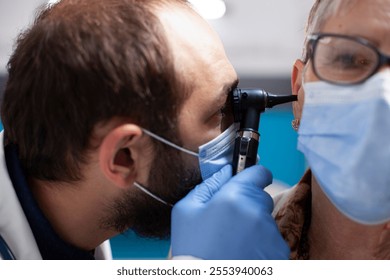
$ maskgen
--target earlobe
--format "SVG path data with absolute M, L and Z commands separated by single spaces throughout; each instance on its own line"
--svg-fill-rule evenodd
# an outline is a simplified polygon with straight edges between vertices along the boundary
M 139 126 L 131 124 L 123 124 L 109 131 L 104 137 L 99 148 L 99 162 L 100 168 L 106 178 L 113 182 L 117 187 L 125 188 L 132 185 L 135 179 L 137 172 L 135 161 L 136 154 L 138 154 L 139 141 L 142 135 L 142 130 Z

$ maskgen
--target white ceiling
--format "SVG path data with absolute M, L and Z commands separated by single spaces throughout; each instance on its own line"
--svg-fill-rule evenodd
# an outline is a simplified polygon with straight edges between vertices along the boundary
M 293 61 L 300 56 L 303 39 L 303 30 L 308 12 L 314 0 L 226 0 L 227 14 L 221 19 L 209 21 L 220 35 L 230 59 L 240 76 L 253 77 L 268 77 L 289 76 Z M 0 74 L 6 73 L 5 66 L 11 53 L 13 44 L 18 33 L 33 21 L 36 8 L 47 1 L 43 0 L 0 0 Z

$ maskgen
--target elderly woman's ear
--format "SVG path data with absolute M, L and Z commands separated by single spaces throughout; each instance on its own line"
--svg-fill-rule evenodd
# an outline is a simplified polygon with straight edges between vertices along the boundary
M 299 60 L 296 60 L 293 66 L 291 77 L 291 82 L 292 94 L 294 95 L 298 95 L 298 101 L 292 103 L 294 116 L 295 118 L 292 123 L 293 128 L 296 130 L 298 129 L 302 111 L 304 98 L 304 93 L 302 85 L 303 81 L 302 80 L 303 73 L 305 65 L 302 60 L 298 59 Z

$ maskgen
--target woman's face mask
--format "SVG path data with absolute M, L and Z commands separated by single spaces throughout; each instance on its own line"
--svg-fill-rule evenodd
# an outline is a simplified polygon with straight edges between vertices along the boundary
M 390 221 L 390 75 L 390 71 L 385 71 L 377 74 L 362 84 L 346 86 L 333 85 L 322 81 L 304 83 L 305 99 L 298 135 L 298 149 L 303 152 L 314 174 L 322 189 L 338 210 L 351 219 L 359 223 L 371 225 L 384 223 Z

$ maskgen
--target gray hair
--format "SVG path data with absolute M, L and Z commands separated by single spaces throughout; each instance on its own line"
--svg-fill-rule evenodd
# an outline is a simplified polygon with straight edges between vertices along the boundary
M 356 0 L 316 0 L 312 7 L 310 11 L 305 30 L 305 38 L 302 56 L 302 59 L 305 63 L 308 59 L 307 44 L 307 36 L 311 34 L 320 32 L 325 23 L 329 18 L 333 16 L 340 15 L 341 11 L 347 6 L 350 6 Z

